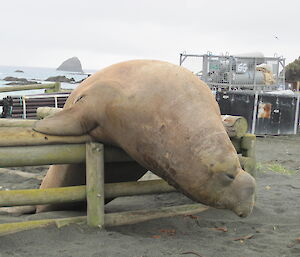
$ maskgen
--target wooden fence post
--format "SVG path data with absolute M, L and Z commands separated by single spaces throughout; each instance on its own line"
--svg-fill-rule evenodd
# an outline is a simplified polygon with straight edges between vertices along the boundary
M 60 92 L 61 90 L 61 84 L 60 82 L 56 82 L 53 84 L 53 88 L 51 88 L 45 89 L 45 93 L 53 93 Z
M 242 155 L 246 157 L 250 157 L 254 159 L 255 161 L 256 157 L 255 149 L 256 147 L 256 136 L 253 134 L 247 134 L 242 137 L 241 141 Z
M 104 226 L 104 148 L 102 144 L 94 142 L 89 142 L 91 143 L 86 143 L 86 184 L 87 206 L 87 223 L 89 226 L 103 228 Z

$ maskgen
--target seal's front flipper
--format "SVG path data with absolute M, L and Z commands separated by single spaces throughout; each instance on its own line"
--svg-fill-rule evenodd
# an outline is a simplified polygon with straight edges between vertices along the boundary
M 36 122 L 33 128 L 35 131 L 51 135 L 66 136 L 76 136 L 85 134 L 97 127 L 97 123 L 90 116 L 88 113 L 86 114 L 82 105 L 76 105 L 76 104 L 70 108 L 62 110 L 62 111 L 52 116 L 50 116 L 42 120 Z

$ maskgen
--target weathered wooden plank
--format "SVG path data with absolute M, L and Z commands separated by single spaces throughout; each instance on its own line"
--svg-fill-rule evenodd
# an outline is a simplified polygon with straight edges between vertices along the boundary
M 190 215 L 202 212 L 208 209 L 210 207 L 200 204 L 192 204 L 188 205 L 183 205 L 179 206 L 165 207 L 155 209 L 141 210 L 124 212 L 105 214 L 105 226 L 109 227 L 116 226 L 125 225 L 129 225 L 147 221 L 155 219 L 163 218 L 172 217 L 180 215 Z
M 241 165 L 243 169 L 254 177 L 256 176 L 256 163 L 255 159 L 254 159 L 251 157 L 239 156 L 239 160 Z
M 94 142 L 86 143 L 86 188 L 87 210 L 87 222 L 89 226 L 102 228 L 104 225 L 104 152 L 104 148 L 102 144 Z
M 0 167 L 11 167 L 32 166 L 39 165 L 58 164 L 62 164 L 81 163 L 85 161 L 85 144 L 66 144 L 62 145 L 50 145 L 34 146 L 4 147 L 0 147 Z
M 105 222 L 105 226 L 109 227 L 134 224 L 151 220 L 156 219 L 163 218 L 172 217 L 180 215 L 190 215 L 199 213 L 204 211 L 208 209 L 209 207 L 199 204 L 193 204 L 189 205 L 184 205 L 178 206 L 166 207 L 155 209 L 144 210 L 115 213 L 105 214 L 104 218 Z M 86 222 L 87 218 L 86 216 L 75 217 L 54 219 L 50 219 L 29 221 L 12 223 L 0 224 L 0 236 L 6 235 L 26 230 L 43 227 L 53 224 L 60 227 L 73 223 L 81 223 Z
M 16 119 L 4 118 L 0 118 L 0 127 L 29 127 L 33 127 L 33 126 L 36 121 L 37 120 L 23 119 Z M 9 128 L 5 128 L 7 129 Z
M 249 157 L 256 158 L 256 153 L 255 155 L 256 149 L 256 136 L 253 134 L 245 134 L 241 139 L 241 144 L 242 152 L 243 156 Z
M 49 84 L 36 84 L 24 85 L 20 85 L 5 87 L 1 87 L 0 89 L 0 93 L 7 92 L 19 91 L 28 90 L 45 89 L 55 89 L 53 88 L 57 87 L 56 83 L 53 83 Z
M 48 135 L 34 131 L 32 128 L 12 127 L 10 128 L 0 127 L 0 147 L 5 146 L 17 146 L 40 145 L 63 144 L 74 144 L 83 143 L 91 141 L 91 137 L 89 135 L 77 136 L 56 136 Z
M 77 202 L 86 200 L 86 186 L 73 186 L 71 187 L 52 188 L 42 189 L 33 189 L 0 191 L 0 207 L 14 206 L 35 205 L 52 204 L 56 203 Z M 148 194 L 163 193 L 173 192 L 177 190 L 169 185 L 162 178 L 157 180 L 133 182 L 112 183 L 104 185 L 104 194 L 105 198 L 109 199 L 124 196 L 128 196 Z
M 37 109 L 37 117 L 38 119 L 42 119 L 48 116 L 53 115 L 61 111 L 63 109 L 61 108 L 45 107 L 40 107 L 38 108 Z
M 85 144 L 60 144 L 58 145 L 52 145 L 30 146 L 20 146 L 0 147 L 0 167 L 12 167 L 31 166 L 40 165 L 59 164 L 63 164 L 80 163 L 84 162 L 86 157 L 85 150 L 86 149 Z M 127 162 L 134 161 L 131 157 L 126 154 L 122 149 L 115 147 L 107 146 L 104 156 L 105 162 Z
M 32 205 L 38 205 L 59 203 L 74 202 L 84 201 L 86 198 L 86 186 L 73 186 L 71 187 L 52 188 L 42 189 L 35 189 L 13 190 L 7 190 L 0 191 L 0 206 L 3 207 L 19 206 Z
M 248 123 L 246 119 L 244 117 L 240 116 L 222 115 L 222 121 L 225 128 L 230 138 L 240 138 L 246 134 L 248 129 Z
M 241 153 L 242 152 L 241 145 L 241 139 L 237 138 L 231 138 L 231 141 L 237 152 L 237 153 Z
M 122 196 L 131 196 L 138 195 L 166 193 L 172 192 L 176 191 L 176 189 L 168 184 L 167 182 L 161 179 L 158 179 L 154 180 L 133 182 L 129 182 L 115 183 L 105 184 L 105 197 L 109 199 L 110 198 L 114 198 Z
M 53 219 L 35 220 L 22 222 L 18 222 L 10 223 L 0 224 L 0 236 L 11 234 L 18 232 L 19 232 L 32 229 L 45 227 L 50 225 L 55 224 L 59 227 L 73 223 L 79 223 L 86 222 L 86 216 L 81 216 L 83 217 L 74 217 L 57 219 Z

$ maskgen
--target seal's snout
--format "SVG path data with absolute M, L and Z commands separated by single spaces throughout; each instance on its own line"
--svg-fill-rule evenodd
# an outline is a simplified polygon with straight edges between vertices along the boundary
M 235 179 L 232 183 L 229 189 L 224 196 L 225 200 L 225 202 L 228 201 L 230 206 L 229 207 L 234 213 L 240 217 L 244 218 L 250 215 L 253 209 L 255 196 L 255 189 L 256 187 L 254 178 L 249 174 L 245 171 L 241 170 L 237 175 Z
M 255 191 L 256 187 L 254 178 L 249 174 L 247 172 L 241 171 L 237 179 L 237 185 L 236 185 L 239 192 L 238 197 L 238 203 L 235 207 L 235 211 L 240 217 L 244 218 L 250 215 L 253 209 L 255 196 Z

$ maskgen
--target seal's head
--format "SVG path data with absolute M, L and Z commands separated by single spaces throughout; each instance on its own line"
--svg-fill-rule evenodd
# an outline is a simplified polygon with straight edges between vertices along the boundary
M 100 142 L 106 142 L 121 147 L 134 159 L 143 166 L 163 178 L 180 191 L 196 201 L 219 208 L 226 208 L 232 210 L 241 217 L 245 217 L 250 214 L 254 204 L 255 184 L 253 177 L 241 169 L 237 154 L 222 124 L 219 108 L 209 88 L 193 74 L 182 67 L 159 61 L 132 61 L 111 66 L 91 76 L 72 92 L 62 112 L 36 123 L 35 130 L 48 134 L 59 135 L 81 135 L 87 133 Z
M 252 211 L 255 199 L 255 182 L 254 178 L 240 167 L 239 161 L 234 158 L 235 155 L 229 156 L 225 156 L 220 160 L 208 158 L 208 165 L 204 167 L 201 173 L 203 174 L 201 181 L 190 181 L 191 186 L 187 188 L 186 194 L 195 200 L 213 207 L 229 209 L 241 217 L 247 217 Z

